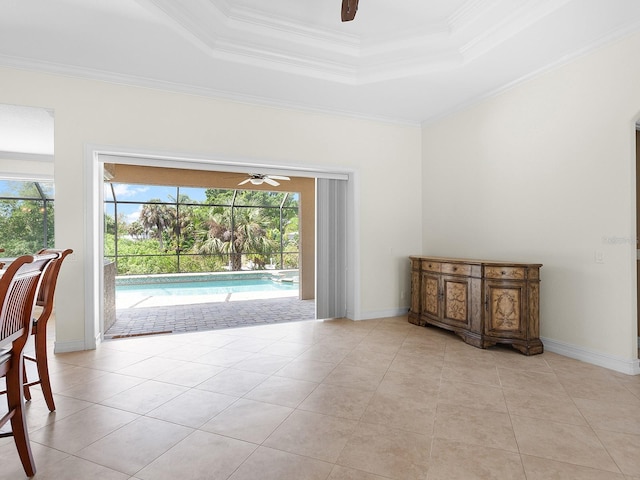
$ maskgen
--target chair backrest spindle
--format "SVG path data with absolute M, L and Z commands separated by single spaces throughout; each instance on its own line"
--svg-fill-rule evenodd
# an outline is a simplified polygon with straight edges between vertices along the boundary
M 14 341 L 24 335 L 25 341 L 30 331 L 31 317 L 37 293 L 43 274 L 53 259 L 58 258 L 60 254 L 50 254 L 46 255 L 28 255 L 19 257 L 11 263 L 0 279 L 0 347 Z
M 49 317 L 53 309 L 54 298 L 58 275 L 64 259 L 69 254 L 73 253 L 73 249 L 58 250 L 60 249 L 43 249 L 38 252 L 38 255 L 58 254 L 58 256 L 47 269 L 42 278 L 40 287 L 38 291 L 37 301 L 37 305 L 44 307 L 38 320 L 44 319 Z

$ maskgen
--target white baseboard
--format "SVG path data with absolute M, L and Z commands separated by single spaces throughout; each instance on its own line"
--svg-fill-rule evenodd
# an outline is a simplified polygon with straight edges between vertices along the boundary
M 640 375 L 640 360 L 636 359 L 626 359 L 611 355 L 598 352 L 582 347 L 542 337 L 541 339 L 544 345 L 545 351 L 548 351 L 596 365 L 629 375 Z
M 84 341 L 61 342 L 55 341 L 54 346 L 54 353 L 65 353 L 85 350 L 87 349 Z
M 354 320 L 367 320 L 394 317 L 405 315 L 408 313 L 408 307 L 403 307 L 399 308 L 386 310 L 376 311 L 363 312 L 356 318 L 348 317 Z

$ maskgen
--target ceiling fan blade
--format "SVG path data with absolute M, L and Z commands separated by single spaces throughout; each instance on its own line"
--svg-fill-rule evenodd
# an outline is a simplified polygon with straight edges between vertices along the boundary
M 341 17 L 342 22 L 354 20 L 358 5 L 358 0 L 342 0 Z
M 273 186 L 277 186 L 281 185 L 277 181 L 273 180 L 273 177 L 266 176 L 263 180 L 267 183 Z
M 269 178 L 277 180 L 290 180 L 290 177 L 285 176 L 273 175 L 268 175 L 268 179 Z
M 239 186 L 242 185 L 243 185 L 251 181 L 252 179 L 250 178 L 248 178 L 238 184 Z

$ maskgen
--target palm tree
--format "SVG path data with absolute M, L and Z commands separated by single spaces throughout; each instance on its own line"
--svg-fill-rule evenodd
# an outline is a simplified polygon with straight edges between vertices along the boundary
M 164 250 L 163 239 L 163 232 L 172 225 L 172 217 L 175 216 L 169 208 L 165 205 L 161 204 L 159 199 L 153 199 L 142 207 L 140 214 L 140 222 L 146 232 L 150 233 L 158 239 L 160 250 Z
M 208 223 L 208 228 L 205 238 L 196 247 L 197 252 L 206 254 L 221 253 L 229 255 L 231 268 L 235 271 L 242 269 L 242 255 L 248 253 L 262 254 L 267 255 L 276 248 L 275 242 L 269 239 L 267 235 L 268 222 L 261 214 L 260 209 L 254 208 L 243 208 L 239 209 L 226 208 L 215 210 Z
M 178 252 L 183 250 L 185 240 L 192 236 L 194 228 L 191 208 L 185 204 L 192 203 L 188 195 L 180 194 L 177 200 L 173 196 L 169 196 L 170 201 L 176 204 L 178 208 L 170 208 L 166 205 L 165 209 L 167 218 L 166 230 L 170 230 L 171 244 L 170 248 L 174 249 Z
M 145 231 L 144 227 L 142 225 L 139 221 L 133 221 L 127 228 L 127 232 L 131 237 L 136 239 L 137 240 L 141 238 L 144 235 Z

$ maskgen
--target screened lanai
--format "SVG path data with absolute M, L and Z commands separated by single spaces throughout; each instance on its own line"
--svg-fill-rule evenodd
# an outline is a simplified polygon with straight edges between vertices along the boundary
M 280 192 L 130 184 L 109 182 L 105 184 L 105 259 L 116 261 L 119 275 L 213 272 L 265 269 L 299 269 L 298 227 L 299 194 L 295 192 Z
M 111 167 L 105 181 L 104 198 L 104 255 L 105 266 L 104 331 L 106 339 L 150 333 L 164 333 L 309 319 L 315 318 L 315 303 L 308 284 L 303 289 L 304 240 L 301 236 L 303 205 L 302 198 L 309 185 L 294 191 L 301 183 L 293 181 L 276 190 L 265 188 L 219 188 L 223 186 L 237 186 L 239 176 L 227 173 L 214 175 L 209 172 L 191 172 L 185 170 L 117 165 Z M 168 186 L 168 177 L 175 182 Z
M 9 180 L 0 180 L 0 230 L 2 234 L 0 240 L 0 248 L 4 250 L 0 256 L 8 260 L 17 256 L 34 253 L 43 248 L 54 248 L 54 189 L 53 182 L 39 181 Z

